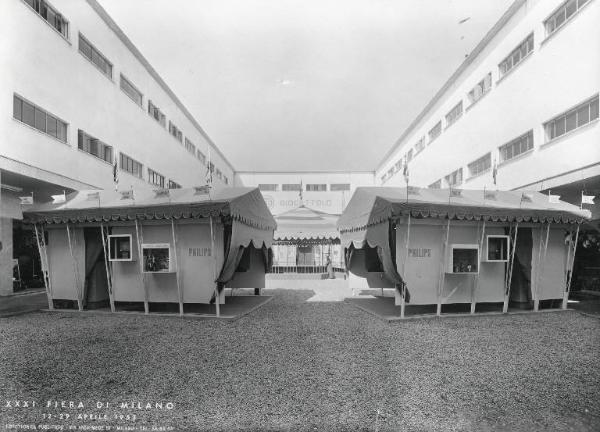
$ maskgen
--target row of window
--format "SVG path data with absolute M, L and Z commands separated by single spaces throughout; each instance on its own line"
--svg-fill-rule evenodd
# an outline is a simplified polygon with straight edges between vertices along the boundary
M 18 120 L 32 127 L 65 143 L 67 142 L 67 123 L 59 119 L 45 110 L 19 96 L 13 95 L 13 117 Z M 115 157 L 113 147 L 80 129 L 78 129 L 78 149 L 96 157 L 108 163 L 112 164 Z M 120 157 L 120 166 L 122 170 L 126 171 L 139 178 L 142 178 L 142 164 L 121 152 Z M 164 177 L 148 168 L 148 182 L 164 188 Z M 170 181 L 171 184 L 177 185 L 177 183 Z
M 323 192 L 327 191 L 327 184 L 306 184 L 304 190 L 311 192 Z M 337 184 L 329 184 L 329 191 L 350 191 L 350 184 L 344 183 L 339 183 Z M 302 185 L 298 183 L 299 184 L 281 184 L 281 191 L 288 192 L 294 191 L 298 191 L 298 192 L 302 190 Z M 259 184 L 258 187 L 261 191 L 265 191 L 274 192 L 279 191 L 279 184 Z
M 525 59 L 534 49 L 534 36 L 533 31 L 509 53 L 498 65 L 498 72 L 500 79 Z M 558 29 L 590 0 L 566 0 L 544 23 L 547 37 Z M 385 182 L 400 170 L 404 164 L 408 163 L 425 148 L 425 137 L 421 137 L 414 146 L 410 149 L 381 177 L 381 181 Z M 488 72 L 466 95 L 471 105 L 475 103 L 490 91 L 492 87 L 492 73 Z M 580 114 L 572 113 L 567 125 L 567 118 L 562 119 L 547 132 L 548 139 L 553 139 L 571 130 L 579 124 Z M 461 99 L 445 116 L 446 128 L 456 122 L 463 115 L 463 103 Z M 442 123 L 440 119 L 428 132 L 428 145 L 442 134 Z M 588 118 L 591 114 L 588 109 L 588 113 L 581 112 L 581 121 L 586 123 L 586 114 Z
M 44 0 L 24 0 L 33 10 L 67 39 L 69 39 L 69 25 L 67 20 L 56 10 Z M 91 62 L 105 75 L 112 80 L 113 76 L 113 63 L 105 56 L 83 35 L 79 32 L 78 39 L 78 51 Z M 120 89 L 135 102 L 138 106 L 143 107 L 143 94 L 135 85 L 122 74 L 120 74 Z M 161 126 L 166 127 L 166 115 L 150 100 L 148 100 L 148 114 L 158 122 Z M 170 120 L 168 130 L 171 135 L 181 143 L 183 143 L 183 132 Z M 190 141 L 186 139 L 186 149 L 204 165 L 206 165 L 206 157 L 198 150 L 190 151 L 188 143 Z M 57 134 L 54 130 L 54 126 L 50 124 L 47 129 L 42 130 L 57 138 Z M 228 184 L 230 180 L 217 169 L 217 177 Z M 58 131 L 58 138 L 66 142 L 66 129 L 63 137 Z M 27 121 L 23 121 L 28 123 L 29 117 L 27 112 Z M 36 127 L 34 119 L 32 126 Z
M 547 141 L 558 138 L 566 133 L 583 126 L 599 118 L 599 97 L 597 95 L 569 110 L 557 116 L 543 125 Z M 533 129 L 498 147 L 498 152 L 500 163 L 508 161 L 533 150 L 534 146 Z M 492 168 L 492 152 L 489 152 L 481 157 L 471 162 L 467 165 L 469 176 L 472 177 L 482 174 Z M 457 186 L 463 183 L 463 179 L 462 168 L 458 169 L 443 178 L 448 186 Z M 442 181 L 441 179 L 428 186 L 431 188 L 440 188 Z

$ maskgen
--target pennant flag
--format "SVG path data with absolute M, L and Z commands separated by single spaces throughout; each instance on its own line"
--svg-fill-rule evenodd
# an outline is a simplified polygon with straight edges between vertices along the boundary
M 420 195 L 420 188 L 413 186 L 407 186 L 407 193 L 413 195 Z
M 170 194 L 169 189 L 161 188 L 160 189 L 156 189 L 154 190 L 155 196 L 155 198 L 162 197 L 168 197 Z
M 121 191 L 120 193 L 121 195 L 121 199 L 134 199 L 134 195 L 133 190 L 129 190 L 125 191 Z
M 194 191 L 194 195 L 202 195 L 209 194 L 210 192 L 210 185 L 207 185 L 199 187 L 194 187 L 195 193 Z
M 113 167 L 113 182 L 115 186 L 115 191 L 118 190 L 118 171 L 117 160 L 116 155 L 114 160 Z
M 87 194 L 87 198 L 86 199 L 87 201 L 100 200 L 100 192 L 98 191 L 96 192 L 92 192 Z
M 450 197 L 462 197 L 462 189 L 456 189 L 450 188 Z
M 532 193 L 529 193 L 523 192 L 521 198 L 521 202 L 529 202 L 529 203 L 533 202 L 533 198 L 531 194 Z
M 403 170 L 403 174 L 405 181 L 407 184 L 408 186 L 409 180 L 409 173 L 408 162 L 405 162 Z
M 549 193 L 548 194 L 548 199 L 549 203 L 559 203 L 560 201 L 560 195 L 553 195 Z
M 492 169 L 493 180 L 493 184 L 496 185 L 497 183 L 497 174 L 498 170 L 496 161 L 494 158 L 493 171 Z
M 582 193 L 581 205 L 582 204 L 587 204 L 594 205 L 594 200 L 595 196 L 591 195 L 585 195 Z
M 484 190 L 484 200 L 495 200 L 497 199 L 496 192 L 494 191 L 490 191 Z
M 66 202 L 66 194 L 64 193 L 62 194 L 56 195 L 52 195 L 51 197 L 53 201 L 51 202 L 56 203 L 62 203 Z
M 20 197 L 19 197 L 21 206 L 22 205 L 34 205 L 33 196 L 22 196 Z

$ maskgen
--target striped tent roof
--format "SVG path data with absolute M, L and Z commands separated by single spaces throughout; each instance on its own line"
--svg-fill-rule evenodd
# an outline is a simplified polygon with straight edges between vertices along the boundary
M 340 238 L 336 226 L 339 216 L 318 211 L 301 205 L 301 206 L 276 216 L 277 228 L 274 235 L 274 240 L 304 240 L 333 239 Z

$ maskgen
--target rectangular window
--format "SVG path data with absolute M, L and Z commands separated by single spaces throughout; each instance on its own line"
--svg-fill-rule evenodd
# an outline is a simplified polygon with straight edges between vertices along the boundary
M 561 27 L 583 7 L 589 0 L 566 0 L 544 23 L 545 27 L 547 36 L 553 33 Z
M 512 69 L 523 60 L 523 58 L 533 51 L 534 37 L 533 33 L 532 33 L 511 52 L 509 56 L 504 59 L 499 65 L 500 78 Z
M 330 191 L 349 191 L 350 189 L 350 184 L 330 184 Z
M 440 121 L 428 132 L 429 138 L 429 142 L 431 142 L 434 140 L 441 134 L 442 130 L 441 121 Z
M 182 187 L 181 185 L 173 181 L 174 180 L 169 180 L 168 183 L 168 189 L 178 189 Z
M 440 189 L 441 187 L 441 179 L 439 179 L 439 180 L 429 185 L 428 188 L 433 189 Z
M 78 131 L 78 148 L 81 150 L 99 158 L 109 163 L 113 164 L 113 150 L 112 146 L 110 146 L 100 141 L 96 138 L 91 136 L 80 129 Z
M 423 136 L 417 142 L 414 147 L 415 152 L 415 156 L 422 151 L 425 147 L 425 137 Z
M 301 185 L 299 184 L 282 184 L 282 191 L 300 191 L 301 189 Z
M 556 117 L 550 121 L 544 124 L 546 135 L 546 141 L 550 141 L 561 136 L 598 118 L 599 104 L 599 99 L 597 95 L 591 99 L 568 111 Z
M 468 167 L 470 176 L 475 176 L 480 174 L 486 171 L 491 168 L 491 153 L 487 153 L 486 155 L 468 164 Z
M 199 161 L 204 165 L 206 164 L 206 156 L 199 150 L 197 150 L 197 154 L 196 155 Z M 186 139 L 186 144 L 188 141 L 186 137 Z
M 139 162 L 132 158 L 120 152 L 120 169 L 124 171 L 128 172 L 138 178 L 142 178 L 142 171 L 143 165 Z
M 131 98 L 134 102 L 140 106 L 142 106 L 143 102 L 143 97 L 142 93 L 121 74 L 120 77 L 120 86 L 121 90 Z
M 258 187 L 260 191 L 277 191 L 278 189 L 278 185 L 276 184 L 259 184 Z
M 80 33 L 79 36 L 79 51 L 87 58 L 93 63 L 107 76 L 112 79 L 112 72 L 113 66 L 111 62 L 109 61 Z
M 18 120 L 44 133 L 54 137 L 65 143 L 67 142 L 67 124 L 55 116 L 48 113 L 46 111 L 39 107 L 26 101 L 17 95 L 13 95 L 13 117 Z
M 148 102 L 148 111 L 149 115 L 157 121 L 161 126 L 166 127 L 166 119 L 165 115 L 161 112 L 159 108 L 154 105 L 150 99 Z
M 533 130 L 526 133 L 511 141 L 510 142 L 499 147 L 500 157 L 500 161 L 503 162 L 514 158 L 533 149 Z
M 175 124 L 170 121 L 169 122 L 169 133 L 173 136 L 180 142 L 184 141 L 183 140 L 182 132 L 175 125 Z M 193 154 L 195 153 L 195 147 L 194 145 L 194 150 L 189 152 Z M 187 137 L 186 140 L 187 142 Z
M 148 181 L 149 183 L 159 187 L 164 188 L 165 184 L 165 178 L 164 176 L 149 168 L 148 169 Z
M 25 0 L 26 3 L 40 16 L 62 35 L 67 39 L 68 39 L 69 22 L 52 6 L 45 0 Z
M 448 127 L 458 120 L 462 115 L 463 111 L 463 104 L 461 100 L 460 102 L 451 109 L 446 115 L 446 127 Z
M 325 184 L 307 184 L 306 187 L 306 191 L 313 191 L 317 192 L 326 191 L 327 189 L 327 185 Z
M 186 137 L 185 140 L 184 145 L 187 151 L 193 155 L 197 154 L 196 153 L 196 148 L 194 144 Z
M 464 169 L 460 168 L 459 169 L 446 176 L 445 179 L 448 185 L 451 186 L 457 186 L 462 184 L 463 180 L 463 170 Z
M 468 98 L 470 103 L 473 104 L 486 94 L 491 88 L 491 71 L 468 93 Z

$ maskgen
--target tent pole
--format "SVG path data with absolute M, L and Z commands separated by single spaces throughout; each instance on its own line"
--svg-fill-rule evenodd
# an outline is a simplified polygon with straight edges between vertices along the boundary
M 508 308 L 509 302 L 511 289 L 512 277 L 514 265 L 514 257 L 515 255 L 519 223 L 517 221 L 514 226 L 514 231 L 511 226 L 510 238 L 511 242 L 509 253 L 510 253 L 510 260 L 508 265 L 507 274 L 508 272 L 505 282 L 505 295 L 503 307 L 503 313 L 508 313 Z M 514 240 L 512 239 L 514 234 Z
M 471 295 L 471 308 L 470 313 L 473 314 L 475 313 L 476 305 L 476 296 L 479 286 L 479 277 L 481 270 L 481 255 L 483 250 L 483 246 L 485 241 L 485 234 L 486 222 L 484 218 L 481 230 L 481 235 L 479 241 L 479 256 L 480 256 L 478 264 L 479 270 L 475 276 L 474 282 Z
M 175 264 L 176 280 L 178 293 L 179 313 L 182 317 L 184 313 L 183 307 L 183 303 L 182 290 L 179 270 L 178 259 L 177 250 L 178 252 L 177 243 L 177 238 L 176 231 L 175 222 L 173 218 L 171 218 L 171 223 L 173 242 L 174 253 L 173 255 Z
M 100 227 L 103 247 L 105 268 L 107 279 L 108 290 L 111 312 L 115 312 L 114 298 L 113 294 L 112 275 L 109 266 L 110 266 L 109 261 L 109 251 L 107 247 L 107 240 L 105 239 L 105 235 L 104 226 L 101 222 Z
M 217 279 L 217 270 L 216 265 L 217 267 L 216 255 L 214 245 L 214 238 L 213 219 L 212 214 L 209 218 L 210 229 L 211 241 L 211 252 L 213 256 L 213 279 L 215 284 L 215 296 L 216 316 L 220 318 L 220 303 Z
M 541 234 L 540 241 L 540 246 L 538 266 L 538 273 L 536 279 L 535 293 L 534 306 L 534 311 L 539 311 L 539 304 L 540 286 L 542 282 L 542 278 L 544 266 L 546 260 L 547 254 L 547 249 L 549 237 L 550 223 L 548 221 L 546 229 L 545 242 Z M 543 255 L 542 252 L 542 243 L 543 245 Z
M 562 309 L 567 309 L 568 298 L 570 293 L 570 289 L 572 281 L 573 270 L 575 257 L 576 252 L 578 243 L 578 239 L 580 228 L 579 224 L 577 227 L 574 245 L 573 246 L 573 252 L 570 263 L 569 268 L 568 275 L 568 279 L 566 287 L 566 291 L 563 297 Z
M 437 302 L 436 315 L 441 317 L 441 302 L 444 285 L 445 279 L 445 267 L 447 259 L 446 254 L 449 240 L 450 222 L 450 215 L 448 215 L 448 219 L 446 232 L 445 237 L 443 240 L 441 259 L 441 270 L 440 277 L 438 283 Z
M 407 232 L 405 246 L 405 253 L 403 262 L 402 273 L 403 283 L 401 289 L 401 318 L 404 318 L 405 312 L 405 306 L 406 300 L 405 302 L 406 290 L 406 267 L 407 263 L 408 253 L 410 238 L 411 215 L 409 211 L 407 226 Z
M 77 294 L 77 300 L 79 312 L 83 310 L 82 298 L 79 273 L 78 264 L 76 260 L 73 252 L 71 235 L 69 225 L 67 222 L 66 226 L 69 248 L 70 254 L 73 266 L 74 274 L 75 286 Z
M 49 310 L 54 310 L 50 281 L 49 269 L 47 267 L 47 254 L 45 242 L 44 240 L 40 241 L 40 236 L 38 232 L 38 228 L 37 224 L 34 224 L 36 239 L 37 244 L 40 257 L 40 261 L 42 272 L 42 276 L 44 281 L 44 285 L 46 289 Z M 42 249 L 42 243 L 44 244 Z M 43 229 L 42 234 L 43 236 Z
M 140 279 L 144 293 L 144 308 L 145 314 L 149 314 L 149 299 L 147 286 L 145 282 L 144 263 L 143 252 L 142 248 L 143 236 L 142 228 L 137 218 L 135 220 L 136 235 L 138 246 L 138 252 L 140 263 Z

